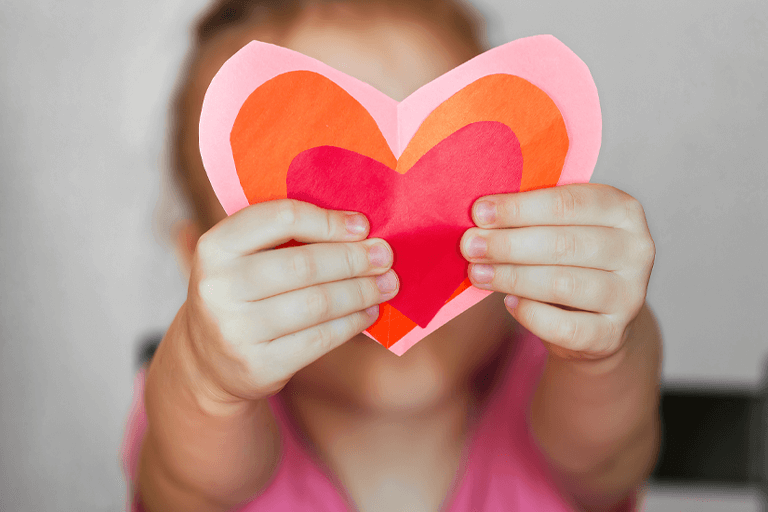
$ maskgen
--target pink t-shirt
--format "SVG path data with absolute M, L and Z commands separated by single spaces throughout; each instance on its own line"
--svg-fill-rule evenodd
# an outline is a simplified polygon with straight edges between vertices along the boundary
M 540 340 L 521 328 L 515 352 L 498 386 L 489 398 L 486 407 L 468 439 L 461 465 L 450 491 L 441 508 L 441 512 L 502 511 L 569 512 L 574 510 L 558 492 L 552 481 L 542 454 L 535 444 L 529 429 L 527 413 L 530 401 L 546 360 L 546 352 Z M 269 511 L 274 512 L 346 512 L 355 510 L 355 506 L 337 479 L 306 447 L 300 432 L 292 426 L 279 396 L 270 398 L 270 405 L 278 421 L 282 440 L 281 459 L 269 484 L 257 498 L 237 510 L 243 512 Z M 126 474 L 132 483 L 136 481 L 139 452 L 147 422 L 143 399 L 144 373 L 140 372 L 135 379 L 134 400 L 125 434 L 122 457 Z M 144 512 L 131 490 L 127 509 L 133 512 Z M 634 511 L 633 500 L 629 500 L 621 510 Z

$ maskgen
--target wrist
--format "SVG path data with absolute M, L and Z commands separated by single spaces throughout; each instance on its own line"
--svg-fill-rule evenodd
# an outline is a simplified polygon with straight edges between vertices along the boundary
M 581 371 L 593 375 L 603 375 L 613 373 L 621 368 L 634 351 L 635 345 L 634 339 L 632 335 L 632 324 L 630 323 L 625 329 L 618 344 L 618 349 L 612 353 L 604 356 L 592 359 L 584 359 L 576 361 L 576 368 Z
M 645 394 L 649 404 L 656 401 L 652 398 L 657 395 L 660 376 L 661 346 L 661 337 L 654 319 L 647 307 L 643 307 L 638 315 L 629 325 L 623 334 L 622 342 L 618 350 L 604 358 L 590 359 L 563 358 L 553 354 L 550 349 L 545 370 L 545 381 L 558 389 L 558 393 L 576 394 L 585 394 L 597 401 L 624 400 L 630 394 L 637 392 Z
M 182 402 L 196 408 L 207 416 L 218 417 L 228 417 L 239 416 L 251 412 L 256 401 L 238 397 L 227 391 L 218 381 L 208 362 L 203 359 L 201 352 L 197 350 L 193 330 L 188 317 L 189 313 L 186 302 L 180 309 L 158 349 L 157 359 L 158 371 L 167 377 L 165 384 L 171 388 L 175 388 Z
M 562 367 L 566 367 L 577 373 L 593 376 L 600 376 L 610 374 L 618 370 L 633 351 L 634 347 L 631 324 L 625 330 L 618 345 L 618 349 L 606 355 L 600 356 L 585 356 L 562 351 L 557 348 L 549 347 L 548 354 L 548 363 Z

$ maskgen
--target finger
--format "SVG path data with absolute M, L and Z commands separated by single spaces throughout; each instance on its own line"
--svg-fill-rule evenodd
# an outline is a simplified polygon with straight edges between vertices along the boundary
M 267 353 L 273 355 L 268 359 L 283 361 L 287 372 L 295 373 L 320 357 L 346 342 L 372 325 L 378 317 L 380 308 L 376 305 L 364 310 L 311 327 L 307 329 L 278 338 L 265 345 L 264 349 Z
M 254 301 L 319 284 L 357 277 L 383 274 L 391 267 L 393 259 L 392 250 L 386 242 L 380 239 L 369 239 L 361 242 L 347 243 L 321 243 L 261 252 L 234 260 L 226 270 L 214 278 L 222 286 L 228 287 L 231 291 L 230 295 L 233 299 L 243 301 Z
M 209 250 L 236 255 L 251 254 L 264 249 L 272 248 L 292 240 L 309 243 L 316 242 L 330 242 L 353 241 L 365 239 L 369 230 L 369 223 L 363 214 L 322 209 L 309 203 L 288 199 L 284 199 L 252 205 L 237 212 L 218 224 L 202 236 L 198 245 L 198 250 Z
M 628 252 L 634 246 L 632 234 L 611 228 L 594 226 L 536 226 L 511 229 L 486 230 L 475 228 L 468 229 L 462 238 L 461 245 L 462 254 L 472 263 L 507 263 L 531 265 L 566 265 L 612 271 L 619 270 L 634 260 Z
M 395 271 L 390 270 L 381 276 L 356 278 L 313 286 L 279 295 L 254 303 L 259 305 L 251 318 L 256 319 L 263 332 L 263 339 L 271 340 L 362 310 L 390 299 L 396 295 L 399 284 Z
M 613 187 L 597 184 L 574 184 L 519 193 L 488 196 L 479 199 L 473 206 L 473 219 L 477 226 L 485 228 L 494 228 L 555 225 L 589 225 L 628 228 L 635 225 L 642 218 L 641 226 L 645 226 L 645 215 L 639 202 L 627 194 Z
M 579 357 L 594 358 L 603 357 L 614 353 L 620 343 L 620 334 L 616 324 L 606 315 L 577 311 L 568 311 L 552 305 L 524 298 L 519 298 L 511 295 L 504 299 L 507 308 L 518 323 L 542 340 Z
M 469 276 L 474 286 L 483 289 L 497 291 L 542 302 L 566 306 L 580 310 L 601 313 L 613 313 L 616 307 L 625 304 L 620 298 L 625 285 L 623 278 L 613 273 L 598 270 L 575 267 L 552 266 L 502 265 L 470 264 Z

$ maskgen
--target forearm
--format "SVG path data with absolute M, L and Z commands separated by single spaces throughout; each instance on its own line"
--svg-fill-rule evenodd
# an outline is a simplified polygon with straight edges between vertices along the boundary
M 631 325 L 628 338 L 620 351 L 606 359 L 598 361 L 582 361 L 566 360 L 550 355 L 532 403 L 531 418 L 534 435 L 550 462 L 564 489 L 588 510 L 608 510 L 646 478 L 655 463 L 659 439 L 659 421 L 658 402 L 661 350 L 661 339 L 658 327 L 649 309 L 645 305 Z
M 145 393 L 148 427 L 141 453 L 138 488 L 145 506 L 149 511 L 197 510 L 204 511 L 228 510 L 252 496 L 264 486 L 272 474 L 279 455 L 279 436 L 275 420 L 266 400 L 240 403 L 224 406 L 206 397 L 203 379 L 192 355 L 183 339 L 184 334 L 183 309 L 174 321 L 154 357 L 146 379 Z

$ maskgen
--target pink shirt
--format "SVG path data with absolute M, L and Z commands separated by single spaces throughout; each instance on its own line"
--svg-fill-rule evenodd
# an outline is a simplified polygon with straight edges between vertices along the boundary
M 489 511 L 517 511 L 562 512 L 575 510 L 557 491 L 552 481 L 542 454 L 533 441 L 527 419 L 529 403 L 546 360 L 546 351 L 538 338 L 522 329 L 516 350 L 497 388 L 492 392 L 482 416 L 474 427 L 466 445 L 462 463 L 449 494 L 444 502 L 440 512 Z M 273 512 L 343 512 L 354 511 L 355 507 L 338 481 L 305 447 L 300 434 L 291 424 L 278 396 L 270 398 L 270 405 L 278 420 L 282 441 L 281 460 L 270 483 L 259 496 L 238 510 L 244 512 L 268 511 Z M 139 451 L 147 423 L 143 400 L 144 373 L 140 371 L 135 381 L 133 406 L 129 418 L 123 445 L 123 461 L 126 473 L 132 483 L 136 481 Z M 139 512 L 144 510 L 130 492 L 128 510 Z M 634 510 L 634 500 L 629 500 L 621 510 Z

